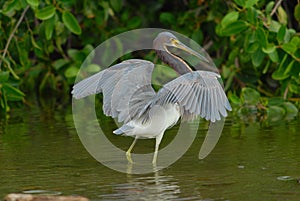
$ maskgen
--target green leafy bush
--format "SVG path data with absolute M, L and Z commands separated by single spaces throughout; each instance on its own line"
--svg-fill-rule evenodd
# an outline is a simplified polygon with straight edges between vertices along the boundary
M 1 28 L 0 35 L 1 56 L 0 73 L 0 108 L 6 112 L 15 101 L 25 101 L 25 95 L 30 96 L 36 94 L 40 97 L 70 97 L 69 92 L 81 64 L 87 55 L 98 45 L 107 38 L 131 29 L 146 27 L 160 27 L 173 30 L 184 34 L 193 39 L 204 47 L 214 59 L 225 81 L 225 88 L 231 101 L 236 107 L 236 111 L 242 111 L 250 105 L 251 111 L 265 118 L 274 114 L 274 106 L 284 109 L 284 116 L 295 112 L 295 107 L 290 105 L 299 105 L 300 83 L 300 68 L 299 53 L 300 41 L 299 34 L 300 6 L 296 0 L 287 1 L 247 0 L 240 0 L 226 1 L 221 0 L 205 1 L 200 0 L 184 1 L 169 1 L 165 0 L 140 2 L 135 0 L 120 1 L 116 0 L 52 0 L 0 0 L 0 24 Z M 278 96 L 282 102 L 275 105 L 269 102 Z M 91 72 L 97 72 L 101 68 L 96 65 L 90 65 Z M 149 53 L 145 58 L 154 58 L 153 53 Z M 125 57 L 130 58 L 131 54 Z
M 283 118 L 283 116 L 296 115 L 295 110 L 295 106 L 290 110 L 284 110 L 286 105 L 294 105 L 289 101 L 296 100 L 292 97 L 298 97 L 295 99 L 299 102 L 300 86 L 300 38 L 295 29 L 288 27 L 288 22 L 287 13 L 280 4 L 276 4 L 273 0 L 265 4 L 260 4 L 262 1 L 255 0 L 241 1 L 235 0 L 234 8 L 227 13 L 216 27 L 216 33 L 221 37 L 229 37 L 226 45 L 228 46 L 228 57 L 223 66 L 223 76 L 228 79 L 225 84 L 225 89 L 236 91 L 236 87 L 243 88 L 239 102 L 248 105 L 252 105 L 256 106 L 261 105 L 260 110 L 266 110 L 267 118 L 275 121 L 274 114 L 283 114 L 278 116 Z M 268 101 L 259 101 L 259 94 L 270 97 L 281 97 L 283 101 L 275 105 L 270 105 Z M 249 86 L 252 90 L 242 87 Z M 229 98 L 237 100 L 236 96 Z M 281 113 L 275 110 L 279 108 Z M 243 107 L 239 104 L 242 109 Z

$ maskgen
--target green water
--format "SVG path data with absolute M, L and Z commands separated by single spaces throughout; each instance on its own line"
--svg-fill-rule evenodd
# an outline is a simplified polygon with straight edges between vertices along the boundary
M 46 112 L 39 109 L 18 109 L 13 111 L 8 119 L 0 119 L 0 199 L 10 192 L 44 193 L 68 195 L 82 195 L 94 200 L 233 200 L 272 200 L 277 201 L 286 200 L 293 201 L 300 200 L 300 185 L 297 181 L 300 177 L 300 119 L 287 122 L 274 123 L 267 127 L 261 127 L 259 123 L 246 123 L 239 122 L 231 117 L 227 118 L 221 139 L 211 154 L 203 161 L 198 160 L 198 152 L 204 138 L 204 130 L 201 130 L 193 144 L 185 155 L 171 166 L 161 171 L 144 175 L 133 175 L 117 172 L 104 166 L 91 157 L 80 142 L 73 124 L 71 108 L 50 112 Z M 147 152 L 153 148 L 154 144 L 153 140 L 145 140 L 137 143 L 135 151 Z M 132 139 L 111 134 L 111 140 L 128 147 Z M 165 136 L 163 144 L 173 138 L 171 129 Z M 106 119 L 108 125 L 116 126 L 113 121 Z

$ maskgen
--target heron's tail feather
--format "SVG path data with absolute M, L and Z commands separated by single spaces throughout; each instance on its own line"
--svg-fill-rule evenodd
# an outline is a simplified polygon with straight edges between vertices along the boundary
M 127 133 L 133 130 L 134 127 L 130 126 L 126 124 L 123 125 L 123 126 L 113 131 L 114 134 L 119 135 L 125 133 Z

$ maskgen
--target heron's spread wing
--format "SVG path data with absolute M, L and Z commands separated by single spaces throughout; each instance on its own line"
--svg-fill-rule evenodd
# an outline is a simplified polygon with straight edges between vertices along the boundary
M 96 74 L 74 85 L 72 93 L 75 99 L 82 98 L 92 94 L 103 93 L 104 100 L 103 103 L 103 111 L 108 116 L 117 117 L 119 121 L 123 121 L 126 123 L 136 116 L 141 109 L 145 107 L 146 103 L 153 98 L 156 94 L 151 85 L 151 80 L 154 64 L 148 61 L 136 59 L 131 59 L 115 65 Z
M 231 111 L 231 107 L 229 103 L 225 93 L 221 85 L 217 79 L 219 75 L 215 73 L 206 71 L 194 71 L 183 75 L 175 79 L 163 86 L 159 91 L 153 100 L 148 105 L 149 108 L 156 104 L 162 105 L 168 103 L 176 103 L 180 106 L 183 120 L 194 118 L 196 116 L 200 116 L 205 119 L 214 122 L 221 119 L 221 116 L 226 117 L 227 113 L 226 109 Z

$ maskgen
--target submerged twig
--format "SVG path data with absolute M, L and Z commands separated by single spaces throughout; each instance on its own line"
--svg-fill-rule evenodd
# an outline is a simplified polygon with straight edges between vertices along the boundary
M 5 46 L 5 47 L 2 57 L 3 58 L 0 62 L 0 71 L 1 69 L 2 62 L 5 57 L 8 50 L 8 48 L 13 37 L 15 33 L 22 21 L 25 16 L 26 13 L 30 6 L 28 4 L 22 13 L 16 25 L 13 30 L 9 36 L 9 37 Z

